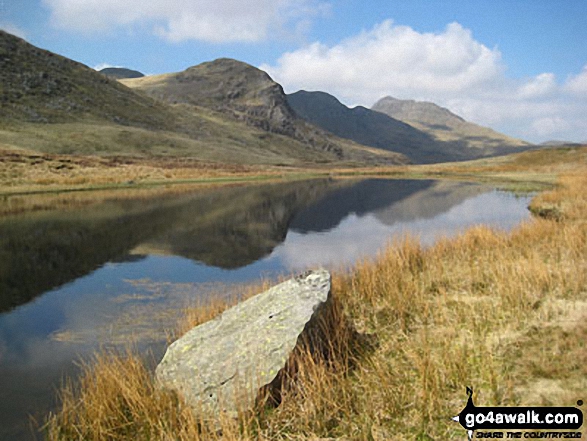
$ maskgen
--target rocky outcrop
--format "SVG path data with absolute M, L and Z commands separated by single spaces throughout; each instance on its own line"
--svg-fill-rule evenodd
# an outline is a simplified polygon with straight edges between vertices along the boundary
M 153 95 L 168 100 L 207 107 L 232 116 L 262 130 L 283 134 L 289 136 L 295 136 L 295 129 L 294 125 L 295 115 L 289 106 L 282 88 L 270 78 L 268 74 L 245 63 L 231 59 L 224 58 L 194 66 L 167 78 L 166 88 L 158 87 Z
M 215 319 L 194 328 L 170 346 L 156 370 L 157 381 L 165 388 L 175 391 L 194 409 L 213 415 L 225 414 L 231 416 L 251 408 L 268 391 L 279 390 L 286 372 L 291 373 L 293 355 L 300 346 L 321 352 L 326 347 L 318 342 L 323 337 L 333 316 L 330 295 L 330 274 L 324 269 L 308 272 L 280 284 L 231 308 Z

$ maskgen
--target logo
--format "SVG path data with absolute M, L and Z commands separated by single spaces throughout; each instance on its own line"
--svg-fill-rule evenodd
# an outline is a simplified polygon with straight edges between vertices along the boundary
M 480 429 L 497 430 L 518 430 L 518 432 L 496 432 L 488 435 L 479 432 L 477 438 L 522 438 L 522 430 L 537 430 L 560 431 L 556 433 L 550 432 L 546 435 L 539 436 L 532 432 L 524 432 L 524 438 L 581 438 L 581 432 L 559 432 L 563 430 L 577 430 L 583 425 L 583 414 L 581 410 L 575 407 L 476 407 L 473 401 L 473 389 L 467 386 L 466 390 L 468 397 L 467 404 L 459 414 L 451 419 L 461 424 L 468 434 L 468 439 L 472 441 L 475 431 Z M 578 400 L 577 405 L 582 406 L 584 401 Z

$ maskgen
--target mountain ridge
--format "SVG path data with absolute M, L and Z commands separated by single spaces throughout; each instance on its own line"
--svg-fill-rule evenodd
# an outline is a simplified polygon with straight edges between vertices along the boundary
M 361 106 L 350 109 L 327 93 L 300 91 L 287 97 L 282 87 L 265 72 L 244 62 L 228 58 L 222 58 L 192 66 L 180 72 L 140 77 L 140 72 L 125 68 L 111 68 L 98 72 L 80 63 L 31 45 L 24 40 L 0 30 L 0 144 L 54 153 L 188 156 L 208 161 L 293 165 L 298 164 L 331 164 L 370 165 L 458 161 L 515 152 L 530 148 L 529 144 L 466 121 L 448 110 L 434 104 L 383 97 L 370 109 Z M 118 78 L 131 75 L 137 78 Z
M 55 154 L 117 154 L 147 156 L 187 156 L 206 161 L 233 163 L 297 165 L 327 164 L 366 165 L 405 163 L 405 158 L 398 154 L 379 151 L 328 135 L 316 128 L 308 127 L 297 137 L 288 136 L 287 124 L 280 130 L 275 129 L 280 121 L 279 106 L 268 106 L 272 113 L 267 116 L 253 106 L 244 116 L 257 123 L 251 124 L 242 118 L 227 115 L 220 106 L 216 109 L 197 106 L 175 105 L 131 88 L 78 62 L 34 46 L 22 39 L 0 30 L 0 145 L 4 148 L 17 148 Z M 305 127 L 299 122 L 296 127 Z
M 516 152 L 529 148 L 528 144 L 486 128 L 469 123 L 459 116 L 435 104 L 396 100 L 390 97 L 382 98 L 371 110 L 360 106 L 350 109 L 333 96 L 323 92 L 299 91 L 288 96 L 289 103 L 298 114 L 310 122 L 341 137 L 370 146 L 404 154 L 414 163 L 429 163 L 459 161 Z M 415 107 L 411 113 L 389 110 L 385 104 L 389 103 Z M 407 118 L 406 113 L 413 118 Z
M 133 89 L 137 89 L 156 99 L 173 104 L 187 104 L 207 108 L 224 113 L 264 130 L 285 134 L 292 134 L 291 120 L 295 117 L 284 98 L 283 88 L 278 84 L 272 81 L 268 74 L 243 62 L 228 58 L 222 58 L 192 66 L 180 72 L 157 75 L 133 79 L 121 79 L 121 83 Z
M 349 108 L 343 104 L 335 97 L 324 92 L 316 91 L 311 92 L 302 90 L 286 96 L 290 105 L 298 115 L 310 122 L 338 136 L 349 139 L 362 144 L 390 151 L 395 151 L 405 155 L 414 163 L 431 162 L 446 159 L 442 155 L 431 136 L 403 122 L 390 117 L 382 113 L 373 111 L 361 106 Z
M 332 137 L 332 135 L 300 118 L 291 107 L 281 85 L 272 80 L 269 74 L 244 62 L 228 58 L 221 58 L 209 62 L 205 62 L 178 72 L 133 79 L 119 80 L 122 84 L 142 92 L 155 99 L 175 105 L 186 105 L 209 109 L 267 132 L 280 134 L 308 144 L 316 149 L 334 154 L 339 158 L 349 155 L 350 150 L 358 149 L 370 154 L 387 155 L 396 155 L 395 162 L 405 162 L 399 153 L 368 148 L 359 144 L 346 144 L 348 141 Z

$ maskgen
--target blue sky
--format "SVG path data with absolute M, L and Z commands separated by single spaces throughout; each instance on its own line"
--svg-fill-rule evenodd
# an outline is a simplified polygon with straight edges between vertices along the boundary
M 539 142 L 551 139 L 587 141 L 587 0 L 448 0 L 372 1 L 368 3 L 355 0 L 165 0 L 0 0 L 0 27 L 25 38 L 31 43 L 94 67 L 109 65 L 129 67 L 150 74 L 179 71 L 193 65 L 220 57 L 232 57 L 265 69 L 290 93 L 299 89 L 327 91 L 346 104 L 370 106 L 385 95 L 436 102 L 470 120 L 527 140 Z

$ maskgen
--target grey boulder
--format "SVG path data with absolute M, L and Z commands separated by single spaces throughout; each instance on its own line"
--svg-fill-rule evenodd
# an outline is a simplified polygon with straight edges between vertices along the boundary
M 170 345 L 156 370 L 156 378 L 162 387 L 175 391 L 193 408 L 206 414 L 236 416 L 239 411 L 245 411 L 252 408 L 259 398 L 261 391 L 279 388 L 285 372 L 289 372 L 289 361 L 296 348 L 316 340 L 316 336 L 323 336 L 327 319 L 332 316 L 330 299 L 331 281 L 328 271 L 321 269 L 307 272 L 277 285 L 227 310 L 215 319 L 195 327 L 182 337 Z M 321 346 L 309 345 L 317 349 Z

